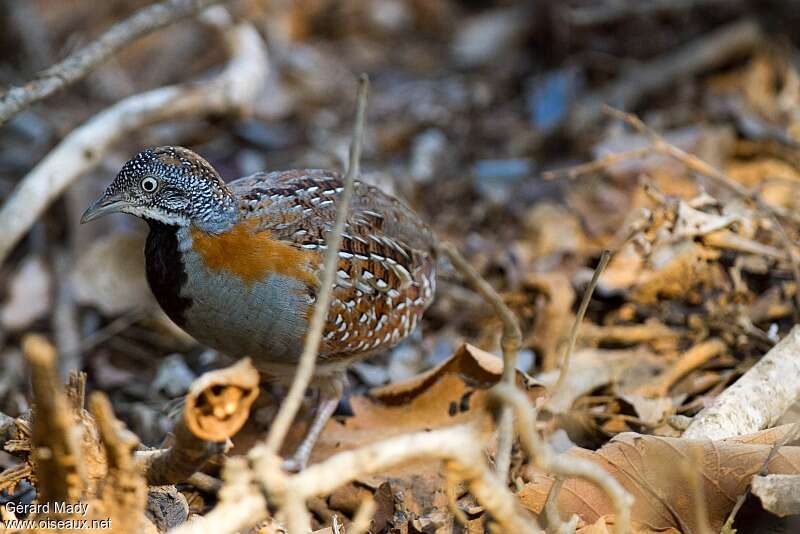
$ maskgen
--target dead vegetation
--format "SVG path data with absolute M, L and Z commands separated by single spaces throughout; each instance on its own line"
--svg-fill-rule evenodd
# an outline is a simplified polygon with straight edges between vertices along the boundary
M 0 96 L 0 258 L 0 520 L 6 532 L 25 530 L 15 520 L 37 519 L 36 531 L 55 531 L 60 520 L 94 532 L 424 533 L 533 532 L 796 532 L 798 431 L 800 279 L 799 77 L 792 7 L 743 1 L 617 2 L 301 1 L 297 2 L 119 1 L 104 3 L 76 2 L 12 1 L 1 9 Z M 323 431 L 308 468 L 293 475 L 280 467 L 303 436 L 310 404 L 303 399 L 319 337 L 309 335 L 302 369 L 289 395 L 264 384 L 249 361 L 231 362 L 187 338 L 158 311 L 143 281 L 141 228 L 120 217 L 91 228 L 76 226 L 81 210 L 131 153 L 155 144 L 186 144 L 209 158 L 229 179 L 264 169 L 319 167 L 340 169 L 408 200 L 436 230 L 441 242 L 438 295 L 418 335 L 383 355 L 352 366 L 349 400 Z M 372 78 L 369 106 L 357 78 L 362 71 Z M 325 296 L 314 313 L 324 317 Z

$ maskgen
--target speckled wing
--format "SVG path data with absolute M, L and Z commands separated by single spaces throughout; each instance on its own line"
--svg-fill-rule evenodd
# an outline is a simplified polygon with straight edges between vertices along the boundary
M 434 238 L 429 228 L 402 202 L 367 184 L 356 182 L 340 250 L 337 275 L 320 355 L 323 359 L 352 358 L 394 345 L 413 331 L 419 319 L 432 300 L 435 288 Z M 321 170 L 295 170 L 283 172 L 262 173 L 239 179 L 229 184 L 240 200 L 240 209 L 243 217 L 258 219 L 258 230 L 268 230 L 274 238 L 290 242 L 302 248 L 323 253 L 326 245 L 325 237 L 335 222 L 336 203 L 342 192 L 342 180 L 337 173 Z

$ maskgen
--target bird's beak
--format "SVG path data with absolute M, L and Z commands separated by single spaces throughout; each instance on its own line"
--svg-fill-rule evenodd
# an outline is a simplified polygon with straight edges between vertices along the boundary
M 128 204 L 127 202 L 116 197 L 104 194 L 93 203 L 83 214 L 80 221 L 83 224 L 111 213 L 122 212 Z

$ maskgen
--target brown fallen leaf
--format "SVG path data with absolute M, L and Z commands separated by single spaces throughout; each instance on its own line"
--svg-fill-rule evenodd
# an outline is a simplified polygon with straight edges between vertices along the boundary
M 499 357 L 465 343 L 447 360 L 438 366 L 405 382 L 397 383 L 371 390 L 368 395 L 351 398 L 350 402 L 354 415 L 341 422 L 333 421 L 327 426 L 315 449 L 313 460 L 318 461 L 338 452 L 401 434 L 470 422 L 477 423 L 485 432 L 492 432 L 493 428 L 488 406 L 487 390 L 498 382 L 502 369 L 502 361 Z M 518 383 L 526 388 L 530 398 L 534 399 L 544 394 L 544 387 L 530 381 L 518 373 Z
M 473 423 L 487 442 L 495 430 L 489 407 L 489 389 L 499 381 L 503 364 L 499 357 L 465 343 L 447 360 L 438 366 L 407 381 L 371 390 L 368 395 L 350 398 L 353 416 L 330 421 L 323 432 L 312 455 L 311 463 L 319 462 L 336 453 L 383 440 L 393 436 L 466 423 Z M 344 513 L 352 513 L 356 496 L 363 495 L 365 489 L 372 493 L 379 507 L 381 521 L 388 522 L 397 509 L 402 511 L 411 525 L 415 521 L 426 525 L 437 518 L 435 513 L 448 510 L 447 483 L 438 462 L 422 461 L 401 466 L 379 475 L 358 479 L 353 487 L 341 490 L 328 504 L 331 509 Z M 532 401 L 544 394 L 544 387 L 518 372 L 517 381 Z M 305 431 L 302 424 L 295 424 L 283 450 L 291 452 Z M 247 448 L 247 441 L 252 439 L 252 429 L 247 428 L 234 438 L 237 452 Z
M 621 434 L 597 451 L 575 448 L 564 454 L 594 461 L 615 477 L 636 499 L 631 511 L 632 519 L 653 529 L 676 529 L 683 532 L 697 532 L 695 508 L 697 502 L 705 501 L 712 530 L 719 531 L 737 499 L 746 489 L 754 475 L 759 472 L 773 447 L 788 431 L 785 426 L 732 440 L 713 441 L 657 437 L 631 433 Z M 614 512 L 607 496 L 596 487 L 582 480 L 569 479 L 564 484 L 558 500 L 559 509 L 565 518 L 574 513 L 587 523 L 593 523 Z M 551 476 L 531 469 L 527 473 L 529 481 L 518 494 L 525 507 L 537 514 L 541 511 L 553 480 Z M 797 474 L 800 470 L 800 447 L 782 447 L 769 462 L 768 473 Z M 703 495 L 693 495 L 686 489 L 689 485 L 682 465 L 700 472 Z M 699 448 L 702 465 L 693 465 L 693 448 Z

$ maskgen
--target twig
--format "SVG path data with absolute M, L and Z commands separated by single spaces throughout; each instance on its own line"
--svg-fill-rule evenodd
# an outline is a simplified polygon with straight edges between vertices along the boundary
M 608 495 L 615 508 L 615 534 L 624 534 L 628 532 L 630 521 L 630 509 L 633 499 L 618 481 L 598 465 L 590 461 L 584 459 L 555 454 L 549 446 L 539 438 L 536 428 L 536 419 L 535 414 L 526 396 L 516 388 L 511 388 L 506 384 L 499 384 L 491 390 L 504 404 L 512 405 L 515 411 L 517 428 L 523 448 L 540 469 L 562 476 L 583 478 L 596 485 Z
M 85 482 L 80 446 L 80 426 L 74 424 L 63 389 L 58 377 L 56 352 L 54 348 L 45 338 L 35 335 L 30 335 L 23 339 L 23 350 L 31 369 L 31 379 L 35 405 L 32 452 L 36 477 L 40 483 L 37 489 L 39 502 L 76 502 L 81 496 Z
M 187 483 L 202 491 L 212 494 L 215 494 L 220 491 L 223 486 L 222 480 L 201 472 L 196 472 L 187 479 Z
M 577 312 L 575 320 L 570 331 L 568 345 L 566 349 L 561 363 L 559 377 L 551 391 L 551 398 L 556 396 L 558 391 L 562 388 L 567 376 L 569 369 L 570 359 L 576 342 L 578 331 L 585 315 L 587 308 L 600 277 L 611 257 L 610 251 L 604 250 L 601 255 L 600 259 L 582 299 Z
M 349 155 L 348 168 L 344 179 L 343 190 L 338 200 L 335 223 L 333 228 L 326 238 L 323 278 L 317 293 L 317 298 L 303 350 L 292 385 L 273 422 L 266 443 L 267 448 L 275 454 L 279 450 L 302 402 L 303 397 L 313 375 L 320 342 L 329 308 L 332 287 L 336 275 L 338 256 L 347 215 L 354 187 L 354 181 L 359 174 L 360 157 L 365 118 L 366 101 L 369 82 L 366 75 L 362 75 L 359 80 L 356 115 Z
M 456 476 L 465 481 L 469 489 L 485 509 L 500 525 L 504 532 L 522 533 L 539 531 L 533 519 L 527 516 L 511 492 L 489 469 L 483 455 L 481 441 L 471 427 L 462 425 L 448 428 L 399 436 L 354 450 L 340 453 L 310 467 L 287 480 L 286 492 L 294 494 L 302 499 L 329 493 L 338 487 L 361 477 L 390 469 L 395 466 L 411 461 L 423 459 L 441 459 L 446 461 L 446 469 L 454 470 Z
M 375 500 L 371 497 L 367 497 L 361 504 L 356 512 L 347 534 L 365 534 L 370 528 L 376 508 Z
M 21 463 L 7 469 L 0 473 L 0 492 L 7 492 L 9 495 L 14 493 L 13 489 L 18 482 L 31 476 L 32 470 L 30 463 L 24 462 L 26 463 Z
M 789 333 L 738 380 L 719 395 L 711 406 L 706 408 L 693 418 L 692 422 L 682 436 L 689 439 L 720 439 L 752 433 L 770 426 L 776 422 L 783 414 L 800 396 L 800 326 L 795 326 Z
M 467 281 L 493 309 L 501 320 L 503 327 L 501 342 L 504 363 L 501 381 L 513 387 L 516 383 L 516 364 L 518 352 L 521 344 L 521 332 L 517 318 L 503 301 L 501 296 L 494 289 L 460 253 L 452 243 L 443 243 L 440 248 Z M 510 467 L 512 446 L 514 441 L 513 418 L 513 410 L 504 408 L 501 414 L 498 430 L 499 437 L 495 462 L 497 475 L 499 479 L 503 481 L 507 480 Z
M 155 451 L 144 451 L 137 453 L 140 468 L 146 475 L 148 483 L 152 485 L 174 484 L 185 481 L 202 468 L 206 461 L 223 450 L 229 438 L 237 432 L 248 418 L 250 408 L 258 393 L 258 373 L 247 358 L 227 368 L 206 373 L 194 382 L 186 398 L 182 417 L 176 423 L 173 432 L 175 436 L 173 445 L 169 448 Z
M 71 264 L 67 251 L 59 248 L 54 255 L 54 259 L 57 284 L 56 300 L 52 316 L 53 330 L 56 343 L 60 356 L 60 373 L 62 377 L 67 376 L 71 370 L 79 370 L 83 368 L 80 346 L 80 337 L 77 308 L 72 291 L 69 276 Z
M 222 0 L 168 0 L 142 9 L 127 19 L 114 25 L 94 41 L 43 72 L 35 79 L 20 86 L 11 87 L 0 96 L 0 125 L 22 110 L 34 103 L 48 97 L 57 91 L 83 78 L 97 66 L 121 49 L 140 37 L 190 16 Z
M 689 169 L 701 175 L 708 177 L 740 197 L 753 203 L 761 210 L 771 215 L 788 219 L 800 224 L 800 216 L 779 207 L 765 203 L 756 192 L 751 191 L 741 184 L 735 181 L 717 168 L 698 157 L 685 151 L 670 143 L 654 130 L 648 126 L 640 119 L 634 115 L 609 106 L 604 104 L 601 109 L 605 113 L 624 122 L 650 139 L 654 151 L 677 160 Z
M 4 230 L 0 238 L 0 263 L 4 260 L 13 248 L 54 200 L 76 179 L 97 165 L 114 142 L 130 135 L 146 125 L 186 116 L 239 112 L 254 101 L 266 77 L 268 62 L 265 44 L 254 27 L 246 23 L 226 27 L 224 31 L 225 40 L 229 47 L 231 58 L 224 70 L 215 78 L 199 83 L 189 83 L 165 87 L 129 97 L 108 108 L 71 132 L 33 169 L 21 181 L 0 210 L 0 225 Z
M 577 524 L 580 519 L 577 514 L 573 514 L 569 521 L 565 522 L 561 520 L 559 511 L 557 505 L 557 497 L 564 483 L 564 478 L 559 476 L 555 480 L 551 486 L 541 514 L 545 520 L 545 528 L 548 534 L 574 534 Z
M 543 172 L 541 177 L 545 180 L 553 180 L 563 178 L 570 179 L 574 179 L 580 176 L 604 170 L 618 162 L 645 157 L 653 153 L 654 149 L 648 146 L 648 147 L 621 152 L 611 153 L 592 161 L 564 169 L 559 169 Z
M 204 534 L 211 532 L 218 534 L 234 533 L 241 531 L 265 518 L 267 513 L 267 504 L 263 495 L 253 480 L 253 472 L 248 466 L 246 458 L 234 457 L 227 460 L 222 474 L 224 483 L 222 488 L 219 492 L 219 503 L 209 512 L 200 519 L 186 523 L 170 531 L 170 534 Z
M 158 485 L 175 484 L 187 481 L 195 472 L 200 470 L 207 461 L 214 456 L 224 451 L 224 444 L 206 441 L 195 436 L 186 426 L 182 417 L 173 427 L 174 442 L 169 448 L 144 451 L 137 451 L 135 456 L 141 472 L 145 473 L 146 480 L 149 485 Z
M 654 398 L 666 396 L 673 385 L 684 376 L 703 365 L 726 349 L 726 345 L 719 338 L 713 338 L 694 345 L 682 354 L 680 358 L 663 373 L 654 380 L 637 389 L 637 393 Z
M 145 518 L 143 512 L 147 499 L 147 487 L 143 478 L 136 467 L 132 452 L 139 442 L 138 438 L 124 427 L 115 417 L 109 399 L 102 392 L 94 392 L 90 398 L 90 410 L 96 422 L 100 437 L 105 448 L 108 467 L 107 481 L 102 487 L 105 512 L 113 515 L 113 522 L 125 521 L 131 530 L 139 530 L 144 527 Z

